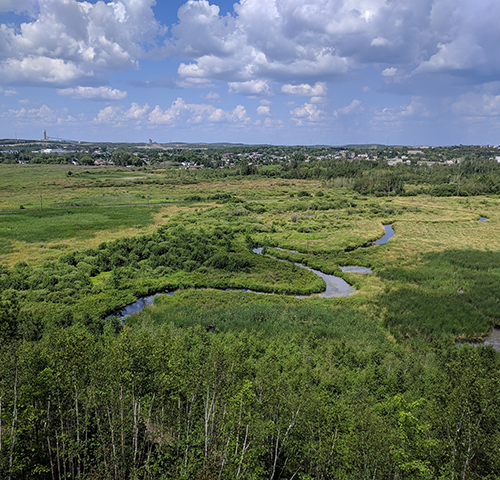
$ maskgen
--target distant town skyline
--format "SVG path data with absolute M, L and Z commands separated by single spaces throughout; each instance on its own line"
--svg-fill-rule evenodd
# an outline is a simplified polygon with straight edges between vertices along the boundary
M 238 2 L 198 0 L 159 2 L 152 0 L 83 1 L 72 0 L 3 0 L 0 4 L 0 138 L 42 139 L 45 129 L 49 138 L 101 142 L 225 142 L 255 144 L 294 145 L 394 144 L 409 145 L 500 144 L 500 59 L 498 55 L 500 4 L 494 0 L 471 1 L 431 0 L 242 0 Z

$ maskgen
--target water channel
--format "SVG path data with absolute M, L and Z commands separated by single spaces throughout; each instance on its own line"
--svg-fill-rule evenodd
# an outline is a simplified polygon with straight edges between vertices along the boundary
M 356 293 L 356 289 L 349 284 L 343 279 L 333 275 L 329 275 L 317 270 L 308 267 L 299 263 L 293 263 L 297 266 L 308 270 L 315 274 L 324 280 L 326 284 L 326 288 L 324 292 L 307 296 L 294 296 L 297 298 L 305 298 L 318 297 L 322 298 L 345 297 Z M 141 298 L 124 308 L 114 315 L 119 318 L 141 312 L 146 307 L 154 304 L 154 298 L 158 295 L 174 295 L 175 291 L 165 293 L 161 293 Z M 347 273 L 372 274 L 372 270 L 366 267 L 356 266 L 344 266 L 339 268 L 344 272 Z M 372 244 L 386 244 L 388 240 L 394 236 L 394 231 L 391 225 L 384 225 L 385 235 Z M 239 291 L 261 294 L 271 294 L 273 293 L 260 292 L 246 289 L 236 290 Z M 262 254 L 262 248 L 257 248 L 252 251 L 257 254 Z M 300 253 L 292 249 L 288 251 L 292 253 Z M 235 291 L 235 289 L 226 289 L 223 291 Z M 276 248 L 280 250 L 284 249 Z
M 372 243 L 379 245 L 382 244 L 387 244 L 389 240 L 393 237 L 395 233 L 393 229 L 392 225 L 384 225 L 384 228 L 385 232 L 384 236 Z

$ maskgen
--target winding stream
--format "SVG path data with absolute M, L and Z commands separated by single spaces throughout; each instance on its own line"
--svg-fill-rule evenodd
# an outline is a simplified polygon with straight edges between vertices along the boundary
M 323 298 L 344 297 L 348 297 L 356 292 L 356 289 L 341 278 L 333 275 L 326 274 L 318 270 L 313 269 L 299 263 L 293 263 L 299 267 L 308 270 L 324 280 L 326 284 L 326 288 L 324 292 L 306 296 L 298 295 L 294 298 L 305 298 L 318 297 Z M 161 293 L 141 298 L 129 305 L 112 316 L 116 316 L 119 318 L 141 312 L 145 307 L 154 305 L 154 298 L 158 295 L 175 295 L 175 290 L 167 293 Z M 367 267 L 355 266 L 345 266 L 340 268 L 342 272 L 349 273 L 370 274 L 374 272 Z M 372 243 L 375 244 L 384 244 L 395 235 L 392 225 L 384 225 L 385 232 L 384 236 Z M 272 293 L 262 292 L 245 289 L 238 290 L 236 289 L 226 289 L 223 291 L 240 291 L 253 293 L 275 295 Z M 257 248 L 252 251 L 257 254 L 262 254 L 262 248 Z M 299 253 L 291 249 L 290 253 Z
M 316 296 L 323 298 L 343 297 L 347 297 L 352 294 L 356 293 L 355 288 L 348 284 L 346 281 L 339 277 L 326 274 L 318 270 L 313 269 L 302 264 L 294 262 L 294 265 L 312 272 L 325 281 L 326 285 L 326 289 L 324 292 L 307 296 L 294 296 L 297 298 L 309 298 Z M 252 251 L 258 254 L 262 254 L 262 248 L 257 248 Z

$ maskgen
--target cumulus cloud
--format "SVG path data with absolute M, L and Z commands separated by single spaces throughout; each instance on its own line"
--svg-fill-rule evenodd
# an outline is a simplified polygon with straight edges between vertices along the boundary
M 219 8 L 205 0 L 190 0 L 179 9 L 179 21 L 172 29 L 173 37 L 166 50 L 188 58 L 180 66 L 178 72 L 180 76 L 235 82 L 246 82 L 252 80 L 268 80 L 288 84 L 293 80 L 309 84 L 340 79 L 354 71 L 367 65 L 381 65 L 384 76 L 389 77 L 401 72 L 401 78 L 412 74 L 448 73 L 470 75 L 471 69 L 480 67 L 476 82 L 500 70 L 500 59 L 496 52 L 500 37 L 495 19 L 500 18 L 500 3 L 495 0 L 453 2 L 449 0 L 405 0 L 401 2 L 388 2 L 384 0 L 350 0 L 342 1 L 320 0 L 247 0 L 234 3 L 234 14 L 221 15 Z
M 484 50 L 472 35 L 465 35 L 446 43 L 438 43 L 438 52 L 431 56 L 429 60 L 423 62 L 415 69 L 415 73 L 438 73 L 470 70 L 476 68 L 482 69 L 488 63 L 488 58 Z
M 327 95 L 327 88 L 325 82 L 318 82 L 314 85 L 304 84 L 296 85 L 286 84 L 281 87 L 281 93 L 288 95 L 298 96 L 302 96 L 321 97 Z
M 256 110 L 258 115 L 263 116 L 269 117 L 271 115 L 270 108 L 269 106 L 264 106 L 262 105 L 256 108 L 258 109 Z
M 119 127 L 132 123 L 137 126 L 148 125 L 153 127 L 166 125 L 170 126 L 181 127 L 189 125 L 204 123 L 211 124 L 221 123 L 236 124 L 245 124 L 251 121 L 245 109 L 241 104 L 237 106 L 232 110 L 226 110 L 214 107 L 213 105 L 205 104 L 186 103 L 185 100 L 179 97 L 173 102 L 169 108 L 163 109 L 157 104 L 152 110 L 147 104 L 143 106 L 133 103 L 130 109 L 126 110 L 118 106 L 109 106 L 99 111 L 97 117 L 92 121 L 97 124 L 106 124 Z
M 272 94 L 271 89 L 267 81 L 261 80 L 251 80 L 244 82 L 229 82 L 229 89 L 230 93 L 236 93 L 247 96 L 268 96 Z
M 457 115 L 468 117 L 496 117 L 500 116 L 500 95 L 495 95 L 472 93 L 468 93 L 460 97 L 457 102 L 451 105 L 452 111 Z
M 130 122 L 134 122 L 137 126 L 143 123 L 151 109 L 148 104 L 141 106 L 133 101 L 129 109 L 125 109 L 119 106 L 108 106 L 99 111 L 97 116 L 92 122 L 96 124 L 106 124 L 120 127 Z
M 416 121 L 424 119 L 429 119 L 432 115 L 431 113 L 424 103 L 422 98 L 414 97 L 408 105 L 403 105 L 394 107 L 390 107 L 375 111 L 371 120 L 370 119 L 370 124 L 375 125 L 382 124 L 398 126 L 405 122 L 412 121 Z
M 364 109 L 364 108 L 361 101 L 357 99 L 354 99 L 350 104 L 344 107 L 335 110 L 334 115 L 336 116 L 353 115 L 363 113 Z
M 205 95 L 204 98 L 208 101 L 212 103 L 215 103 L 220 101 L 221 100 L 220 95 L 216 92 L 211 91 Z
M 388 67 L 382 71 L 381 75 L 385 77 L 392 77 L 396 75 L 397 73 L 397 69 L 394 67 Z
M 99 101 L 108 100 L 121 100 L 127 97 L 127 92 L 112 88 L 108 86 L 94 87 L 84 87 L 80 86 L 75 88 L 59 89 L 58 94 L 65 97 L 84 100 L 95 100 Z
M 276 129 L 280 129 L 283 128 L 283 121 L 278 119 L 274 119 L 269 117 L 267 117 L 264 122 L 264 127 L 267 129 L 272 128 Z
M 0 95 L 2 95 L 8 97 L 14 96 L 19 94 L 19 92 L 17 90 L 13 89 L 6 89 L 6 90 L 0 87 Z
M 156 125 L 169 124 L 173 125 L 188 124 L 195 124 L 203 122 L 214 123 L 232 123 L 247 122 L 250 120 L 244 107 L 239 105 L 231 111 L 224 110 L 207 104 L 188 104 L 181 98 L 177 98 L 172 104 L 170 108 L 163 110 L 157 105 L 149 116 L 149 122 Z
M 138 59 L 145 55 L 143 45 L 153 42 L 162 29 L 155 19 L 152 9 L 155 0 L 122 0 L 106 3 L 100 1 L 96 3 L 75 0 L 23 1 L 17 7 L 10 0 L 1 4 L 5 11 L 27 11 L 32 17 L 32 21 L 22 23 L 19 28 L 4 24 L 0 25 L 0 81 L 4 84 L 42 84 L 60 86 L 72 86 L 76 83 L 93 83 L 101 81 L 108 72 L 136 68 Z
M 301 106 L 294 109 L 290 112 L 292 120 L 294 120 L 299 127 L 307 123 L 312 123 L 320 121 L 324 115 L 324 112 L 315 105 L 307 102 Z
M 28 125 L 32 125 L 55 126 L 53 125 L 68 126 L 82 123 L 83 117 L 76 118 L 68 113 L 68 109 L 54 110 L 46 105 L 42 105 L 41 107 L 32 109 L 22 108 L 18 110 L 10 109 L 2 113 L 2 118 L 15 125 L 23 126 Z

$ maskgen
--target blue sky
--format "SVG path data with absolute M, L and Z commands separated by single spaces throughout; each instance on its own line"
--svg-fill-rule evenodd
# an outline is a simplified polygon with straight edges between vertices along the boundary
M 239 2 L 195 0 L 186 1 L 118 0 L 113 2 L 66 0 L 0 0 L 0 138 L 41 138 L 44 128 L 52 138 L 93 141 L 140 141 L 231 142 L 285 144 L 312 144 L 381 143 L 419 145 L 500 144 L 500 57 L 499 0 L 243 0 Z

